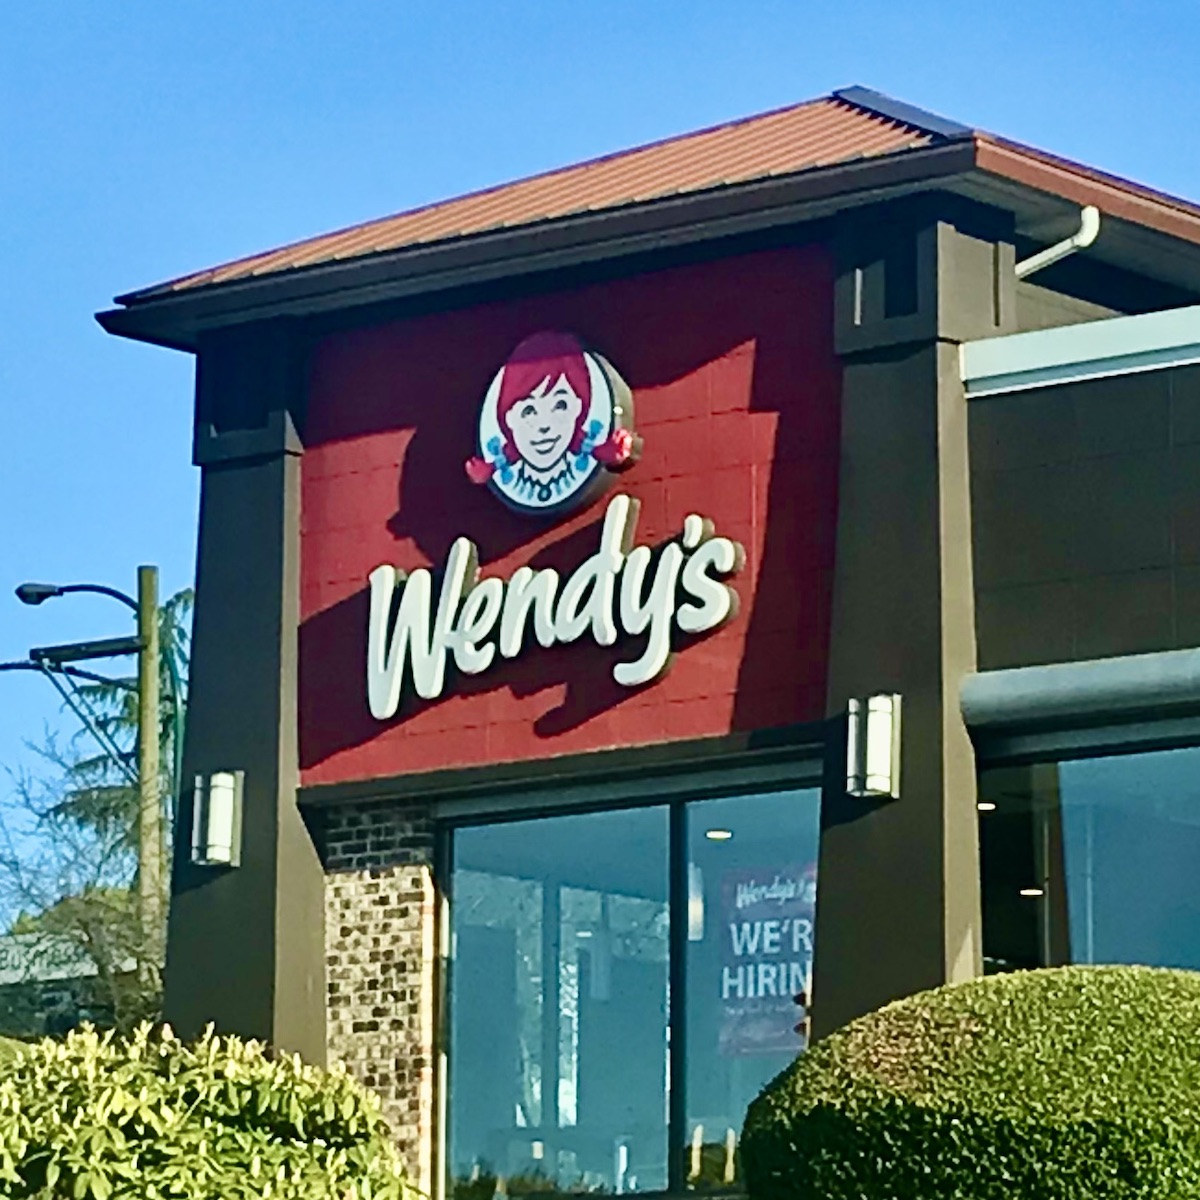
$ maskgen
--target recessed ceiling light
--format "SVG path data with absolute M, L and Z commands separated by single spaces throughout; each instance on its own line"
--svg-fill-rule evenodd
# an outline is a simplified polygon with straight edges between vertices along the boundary
M 1044 895 L 1044 889 L 1033 887 L 1022 888 L 1019 894 L 1024 897 L 1040 897 Z
M 708 829 L 705 834 L 707 839 L 715 841 L 725 841 L 731 839 L 733 835 L 732 831 L 725 829 Z
M 995 811 L 997 805 L 993 802 L 988 802 L 978 802 L 977 807 L 978 811 L 985 812 Z
M 584 929 L 576 931 L 576 938 L 591 938 L 593 935 L 593 931 Z

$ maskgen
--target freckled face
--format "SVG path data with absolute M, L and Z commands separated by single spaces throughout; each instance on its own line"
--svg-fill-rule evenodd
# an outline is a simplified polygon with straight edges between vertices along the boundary
M 522 458 L 535 469 L 546 470 L 555 465 L 566 453 L 574 433 L 583 403 L 564 375 L 552 384 L 549 375 L 525 398 L 513 405 L 504 418 L 514 443 Z

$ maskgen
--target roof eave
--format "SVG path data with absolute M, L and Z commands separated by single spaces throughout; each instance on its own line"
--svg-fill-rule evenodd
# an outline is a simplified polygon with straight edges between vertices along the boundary
M 843 209 L 915 192 L 943 187 L 1017 212 L 1019 229 L 1029 217 L 1033 222 L 1067 212 L 1071 205 L 1096 204 L 1107 219 L 1100 241 L 1088 252 L 1100 259 L 1144 271 L 1200 293 L 1200 208 L 1076 164 L 980 133 L 942 143 L 778 176 L 364 255 L 184 290 L 151 289 L 120 298 L 123 306 L 96 315 L 108 333 L 192 352 L 203 332 L 262 319 L 307 316 L 600 261 L 816 219 Z
M 1186 241 L 1200 243 L 1200 206 L 1085 166 L 988 135 L 976 136 L 977 160 L 980 171 L 997 175 L 1032 189 L 1049 193 L 1081 205 L 1094 204 L 1105 214 Z
M 975 143 L 967 139 L 795 173 L 398 249 L 181 291 L 150 290 L 119 298 L 124 307 L 99 312 L 96 320 L 110 333 L 170 348 L 194 351 L 203 332 L 262 319 L 306 316 L 615 258 L 650 250 L 685 245 L 826 216 L 839 209 L 946 184 L 975 167 Z

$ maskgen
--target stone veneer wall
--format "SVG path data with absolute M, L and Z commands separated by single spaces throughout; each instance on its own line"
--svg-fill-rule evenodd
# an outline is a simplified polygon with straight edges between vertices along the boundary
M 434 1108 L 434 988 L 436 905 L 432 877 L 434 826 L 426 809 L 385 803 L 366 803 L 327 808 L 321 817 L 326 880 L 327 1027 L 329 1061 L 342 1061 L 354 1076 L 381 1095 L 385 1113 L 416 1182 L 428 1195 L 431 1191 Z

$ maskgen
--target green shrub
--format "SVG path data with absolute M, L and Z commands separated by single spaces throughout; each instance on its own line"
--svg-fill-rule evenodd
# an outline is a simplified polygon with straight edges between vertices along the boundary
M 167 1031 L 157 1035 L 144 1026 L 126 1040 L 87 1029 L 27 1046 L 0 1070 L 0 1195 L 7 1197 L 188 1200 L 261 1197 L 352 1200 L 409 1200 L 413 1197 L 373 1097 L 341 1071 L 325 1072 L 287 1056 L 271 1061 L 258 1043 L 207 1036 L 194 1045 L 183 1045 Z
M 997 976 L 914 996 L 866 1016 L 817 1044 L 765 1088 L 748 1112 L 742 1146 L 744 1169 L 752 1200 L 1133 1200 L 1183 1200 L 1200 1196 L 1200 973 L 1130 967 L 1070 967 Z
M 0 1067 L 9 1062 L 20 1054 L 27 1048 L 27 1044 L 17 1039 L 13 1038 L 0 1036 Z

